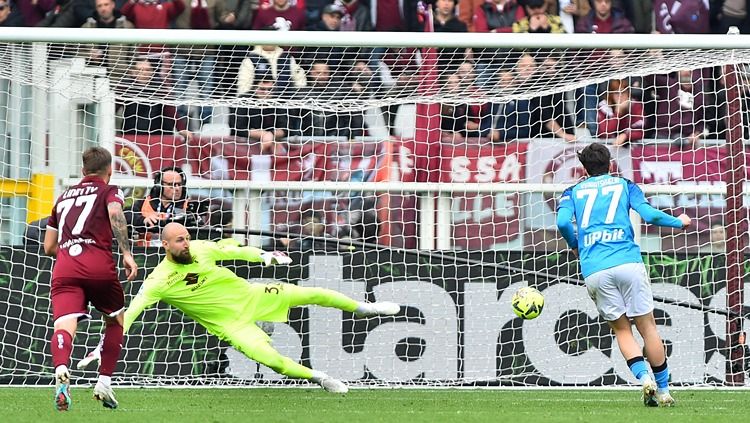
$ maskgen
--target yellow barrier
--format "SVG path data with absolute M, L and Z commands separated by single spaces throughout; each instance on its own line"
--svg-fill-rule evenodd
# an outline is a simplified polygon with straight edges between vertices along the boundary
M 55 201 L 54 192 L 54 183 L 55 179 L 52 174 L 40 174 L 33 174 L 31 180 L 31 185 L 27 207 L 27 222 L 38 220 L 49 216 Z
M 49 216 L 51 209 L 54 204 L 54 176 L 50 174 L 33 174 L 31 180 L 4 179 L 0 179 L 0 198 L 21 197 L 28 197 L 27 204 L 27 212 L 26 221 L 31 222 Z
M 29 194 L 31 187 L 31 182 L 26 180 L 6 179 L 0 179 L 0 198 L 5 198 L 21 196 L 26 196 Z

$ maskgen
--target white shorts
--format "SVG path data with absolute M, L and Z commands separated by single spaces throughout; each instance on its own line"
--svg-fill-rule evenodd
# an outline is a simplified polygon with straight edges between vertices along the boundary
M 647 314 L 654 310 L 652 291 L 644 263 L 627 263 L 593 273 L 584 279 L 590 296 L 595 303 L 599 313 L 606 321 L 614 321 L 624 314 L 629 318 Z

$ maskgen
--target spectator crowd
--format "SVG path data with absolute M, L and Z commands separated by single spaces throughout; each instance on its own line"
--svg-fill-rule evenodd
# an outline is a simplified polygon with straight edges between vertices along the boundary
M 189 134 L 214 120 L 211 100 L 231 98 L 240 100 L 229 111 L 229 133 L 260 145 L 261 153 L 284 154 L 284 141 L 288 136 L 353 138 L 375 133 L 378 122 L 393 135 L 399 104 L 383 106 L 376 120 L 362 112 L 343 112 L 314 108 L 266 107 L 276 99 L 297 99 L 314 105 L 316 100 L 355 100 L 389 96 L 407 96 L 420 92 L 420 67 L 426 63 L 425 53 L 416 49 L 325 47 L 301 48 L 267 45 L 248 46 L 173 46 L 153 45 L 91 45 L 78 47 L 74 53 L 52 49 L 50 54 L 82 56 L 90 65 L 106 67 L 119 98 L 170 97 L 174 106 L 125 100 L 119 105 L 118 129 L 125 134 Z M 495 33 L 725 33 L 730 26 L 738 26 L 741 32 L 750 33 L 745 0 L 427 0 L 85 0 L 0 0 L 0 25 L 101 28 L 136 28 L 221 30 L 400 31 L 472 32 Z M 585 136 L 609 139 L 618 146 L 646 138 L 662 138 L 693 146 L 705 137 L 725 138 L 723 83 L 716 69 L 709 68 L 589 84 L 570 92 L 484 104 L 446 104 L 441 111 L 440 125 L 443 142 L 464 142 L 471 139 L 499 142 L 538 137 L 555 137 L 569 142 Z M 550 52 L 444 48 L 438 50 L 439 88 L 446 93 L 486 93 L 505 86 L 524 87 L 561 71 L 571 62 L 601 64 L 615 59 L 616 51 L 595 50 L 570 57 L 554 56 Z
M 331 101 L 352 102 L 413 96 L 424 90 L 428 54 L 435 54 L 434 85 L 452 101 L 439 107 L 440 141 L 446 143 L 500 143 L 541 137 L 570 142 L 586 137 L 605 139 L 619 147 L 651 138 L 670 140 L 687 149 L 707 138 L 726 139 L 726 89 L 721 68 L 692 69 L 592 83 L 567 92 L 532 96 L 510 96 L 507 100 L 491 102 L 461 101 L 462 97 L 487 98 L 500 89 L 526 90 L 588 66 L 604 68 L 618 60 L 618 50 L 592 50 L 564 53 L 536 50 L 442 48 L 429 53 L 424 49 L 322 47 L 308 48 L 273 45 L 113 45 L 95 44 L 68 46 L 52 44 L 48 53 L 55 58 L 78 57 L 89 65 L 107 68 L 111 86 L 118 95 L 116 130 L 125 135 L 159 135 L 179 134 L 186 138 L 216 121 L 215 104 L 228 104 L 226 126 L 232 139 L 256 146 L 253 151 L 282 157 L 288 150 L 287 140 L 295 136 L 305 139 L 336 137 L 348 140 L 369 135 L 380 137 L 399 134 L 397 116 L 407 108 L 395 100 L 373 110 L 351 112 L 316 106 Z M 504 33 L 578 33 L 597 34 L 660 33 L 695 34 L 726 33 L 732 25 L 750 34 L 746 0 L 143 0 L 0 0 L 0 26 L 222 30 L 411 32 L 486 33 L 486 37 L 502 37 Z M 169 220 L 194 218 L 194 226 L 226 227 L 232 219 L 225 202 L 199 200 L 185 196 L 186 175 L 178 168 L 167 168 L 156 174 L 154 189 L 127 212 L 141 245 L 151 245 L 160 227 Z M 377 218 L 371 198 L 355 196 L 335 214 L 306 210 L 290 219 L 301 223 L 283 229 L 291 238 L 279 240 L 286 248 L 307 249 L 327 235 L 326 225 L 346 228 L 335 236 L 377 242 Z M 210 160 L 217 179 L 228 178 L 229 170 L 219 150 Z M 750 83 L 741 84 L 743 113 L 750 111 Z M 740 67 L 739 82 L 750 80 L 750 70 Z M 170 98 L 162 105 L 157 99 Z

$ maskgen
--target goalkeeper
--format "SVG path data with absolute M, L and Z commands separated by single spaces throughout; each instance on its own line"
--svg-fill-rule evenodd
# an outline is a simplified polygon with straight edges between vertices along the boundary
M 228 269 L 217 264 L 220 260 L 242 260 L 272 264 L 289 264 L 292 260 L 281 252 L 265 252 L 259 248 L 239 246 L 235 240 L 228 239 L 217 242 L 191 240 L 187 230 L 182 224 L 171 222 L 164 227 L 161 241 L 167 256 L 146 278 L 141 289 L 131 302 L 124 316 L 125 333 L 144 309 L 159 301 L 172 305 L 202 325 L 210 332 L 230 344 L 248 357 L 288 377 L 306 379 L 319 384 L 328 392 L 345 393 L 349 390 L 346 385 L 320 371 L 310 369 L 279 353 L 270 344 L 270 337 L 255 323 L 259 321 L 286 322 L 290 307 L 313 304 L 341 309 L 361 316 L 394 315 L 401 309 L 398 304 L 387 302 L 364 303 L 356 301 L 338 292 L 321 288 L 309 288 L 283 283 L 269 284 L 249 283 Z M 79 368 L 97 359 L 95 351 L 80 363 Z

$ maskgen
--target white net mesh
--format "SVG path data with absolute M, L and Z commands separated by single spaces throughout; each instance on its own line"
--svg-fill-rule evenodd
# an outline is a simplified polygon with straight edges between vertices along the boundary
M 115 183 L 126 189 L 137 259 L 147 273 L 163 258 L 158 249 L 158 228 L 149 231 L 142 223 L 144 196 L 185 195 L 194 237 L 214 239 L 231 236 L 246 243 L 290 252 L 296 264 L 275 269 L 235 262 L 236 273 L 252 281 L 274 280 L 335 289 L 360 300 L 396 301 L 404 306 L 396 318 L 361 319 L 340 311 L 314 307 L 292 309 L 288 324 L 274 324 L 272 340 L 282 354 L 339 378 L 364 385 L 609 385 L 635 382 L 612 337 L 582 285 L 576 261 L 566 253 L 554 223 L 556 195 L 583 175 L 574 152 L 597 139 L 610 145 L 619 174 L 642 184 L 652 204 L 671 213 L 688 213 L 697 223 L 685 233 L 638 224 L 636 230 L 657 299 L 655 315 L 666 344 L 674 384 L 744 383 L 744 351 L 740 339 L 747 217 L 743 202 L 750 51 L 713 49 L 581 49 L 300 47 L 94 45 L 72 44 L 2 44 L 0 65 L 0 201 L 0 380 L 7 384 L 49 383 L 51 364 L 47 346 L 52 324 L 49 308 L 50 261 L 39 247 L 42 222 L 60 190 L 78 179 L 82 149 L 98 143 L 110 148 L 116 157 Z M 265 384 L 288 380 L 249 360 L 168 305 L 146 311 L 129 332 L 115 377 L 122 383 Z M 510 296 L 526 284 L 540 289 L 547 299 L 543 314 L 525 322 L 512 314 Z M 82 324 L 73 354 L 76 360 L 100 340 L 101 322 Z M 170 167 L 185 173 L 186 187 L 161 184 L 152 189 L 155 172 Z M 143 283 L 125 284 L 127 303 Z M 79 381 L 95 377 L 95 370 L 75 373 Z

